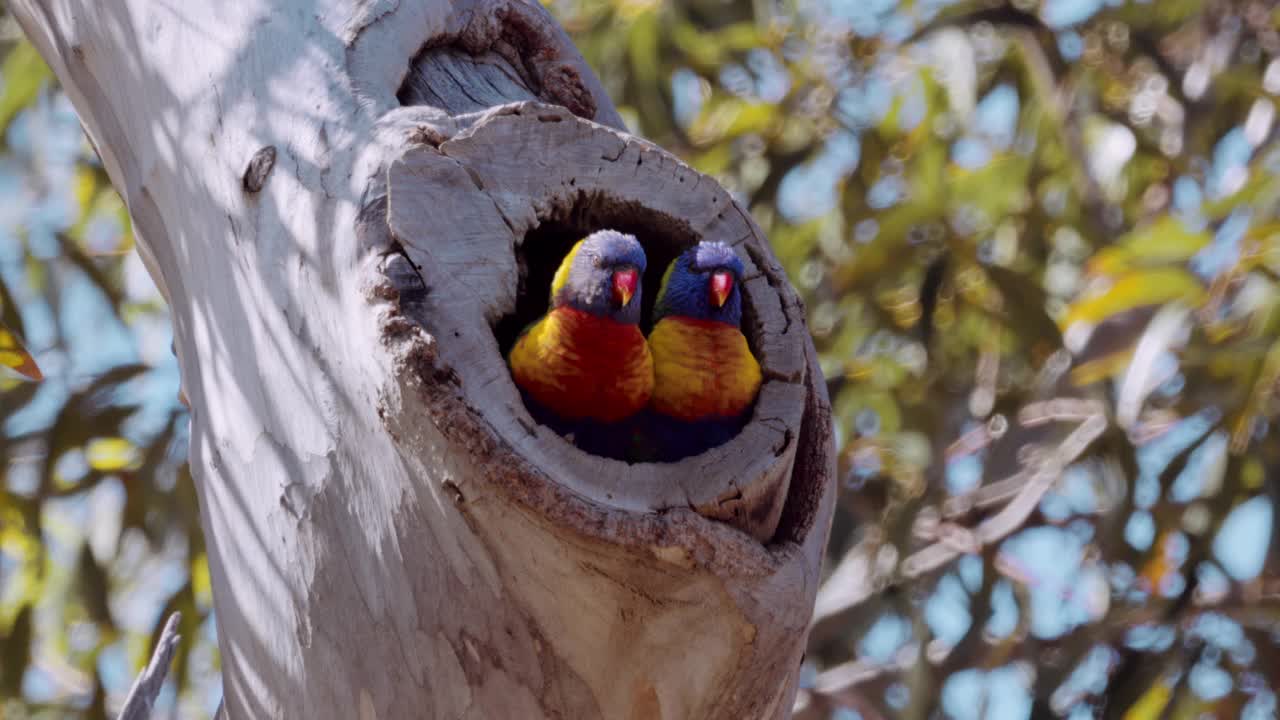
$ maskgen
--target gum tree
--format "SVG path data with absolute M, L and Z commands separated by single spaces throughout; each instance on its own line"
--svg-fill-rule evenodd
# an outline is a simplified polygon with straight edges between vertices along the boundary
M 227 714 L 231 717 L 784 717 L 791 708 L 833 500 L 829 410 L 801 305 L 753 219 L 717 183 L 627 132 L 592 73 L 541 7 L 516 0 L 363 2 L 339 0 L 172 4 L 143 0 L 20 0 L 10 9 L 64 86 L 132 219 L 141 254 L 172 309 L 185 393 L 192 405 L 191 454 L 217 612 Z M 629 465 L 585 455 L 527 417 L 500 355 L 524 319 L 538 314 L 548 269 L 574 238 L 600 225 L 637 232 L 650 253 L 650 285 L 677 250 L 702 237 L 734 243 L 748 263 L 746 328 L 767 377 L 751 424 L 728 445 L 680 463 Z

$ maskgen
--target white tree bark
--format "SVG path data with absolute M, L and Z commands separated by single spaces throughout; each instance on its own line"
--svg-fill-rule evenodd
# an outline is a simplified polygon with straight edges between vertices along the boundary
M 144 259 L 172 307 L 185 391 L 192 405 L 192 459 L 213 578 L 227 713 L 233 718 L 780 718 L 789 714 L 833 502 L 829 412 L 799 302 L 751 218 L 714 183 L 648 143 L 625 134 L 616 113 L 576 51 L 540 7 L 517 0 L 242 0 L 234 2 L 162 2 L 158 0 L 13 0 L 10 8 L 60 78 L 132 215 Z M 506 372 L 494 328 L 517 308 L 522 273 L 558 247 L 546 228 L 574 231 L 604 223 L 638 231 L 655 261 L 704 236 L 736 243 L 749 263 L 747 328 L 768 380 L 750 426 L 726 446 L 678 463 L 629 465 L 585 455 L 529 418 Z

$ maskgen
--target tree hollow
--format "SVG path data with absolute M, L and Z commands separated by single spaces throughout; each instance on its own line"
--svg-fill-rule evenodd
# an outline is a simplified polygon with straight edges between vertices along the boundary
M 387 214 L 391 236 L 417 270 L 425 291 L 407 314 L 435 339 L 437 362 L 455 376 L 461 401 L 482 416 L 492 433 L 533 468 L 577 494 L 607 507 L 647 513 L 683 507 L 731 524 L 765 542 L 775 535 L 791 482 L 806 391 L 805 335 L 800 303 L 768 251 L 756 225 L 717 184 L 651 144 L 574 116 L 563 108 L 525 102 L 497 108 L 443 143 L 411 145 L 388 169 Z M 509 375 L 503 354 L 521 327 L 545 311 L 550 274 L 572 242 L 591 230 L 609 227 L 637 234 L 651 259 L 645 279 L 649 304 L 666 264 L 682 250 L 705 238 L 733 245 L 744 261 L 744 330 L 766 376 L 751 419 L 741 433 L 726 444 L 680 462 L 631 464 L 586 454 L 530 418 Z M 473 200 L 478 191 L 488 202 Z

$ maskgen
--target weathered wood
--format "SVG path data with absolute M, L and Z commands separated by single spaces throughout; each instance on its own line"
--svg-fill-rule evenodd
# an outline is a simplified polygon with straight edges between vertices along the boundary
M 172 306 L 184 385 L 192 406 L 192 455 L 219 621 L 226 713 L 230 718 L 785 717 L 790 708 L 833 501 L 829 410 L 799 302 L 753 222 L 718 186 L 652 145 L 623 133 L 618 115 L 566 37 L 540 7 L 515 0 L 241 0 L 235 3 L 159 3 L 154 0 L 15 0 L 10 8 L 59 76 L 131 212 L 144 258 Z M 768 379 L 750 425 L 731 443 L 680 463 L 630 465 L 585 455 L 528 418 L 502 361 L 500 344 L 513 318 L 528 309 L 520 287 L 559 250 L 566 233 L 604 222 L 640 232 L 656 267 L 698 237 L 734 242 L 747 264 L 747 330 Z
M 763 240 L 754 224 L 716 183 L 646 142 L 581 119 L 555 106 L 520 104 L 500 107 L 446 142 L 409 149 L 389 170 L 389 228 L 430 290 L 414 315 L 431 335 L 450 339 L 438 347 L 440 362 L 456 370 L 465 402 L 477 409 L 500 408 L 486 418 L 498 435 L 536 468 L 583 496 L 618 508 L 643 511 L 691 507 L 704 515 L 729 521 L 765 542 L 773 536 L 788 488 L 804 401 L 804 328 L 797 301 L 776 267 L 756 268 L 752 258 L 765 258 Z M 582 453 L 531 419 L 523 408 L 495 339 L 494 326 L 515 310 L 519 254 L 551 253 L 558 260 L 564 247 L 526 246 L 525 238 L 539 223 L 576 217 L 582 234 L 598 227 L 623 227 L 638 234 L 654 260 L 667 260 L 698 239 L 718 239 L 740 247 L 747 269 L 744 290 L 748 334 L 767 377 L 754 413 L 755 420 L 731 443 L 677 463 L 630 465 Z M 655 288 L 666 262 L 652 262 L 648 287 Z M 529 288 L 544 297 L 546 288 Z
M 181 613 L 173 612 L 167 619 L 150 660 L 136 679 L 119 713 L 118 720 L 146 720 L 151 717 L 151 713 L 162 690 L 174 654 L 181 639 L 177 629 L 181 619 Z

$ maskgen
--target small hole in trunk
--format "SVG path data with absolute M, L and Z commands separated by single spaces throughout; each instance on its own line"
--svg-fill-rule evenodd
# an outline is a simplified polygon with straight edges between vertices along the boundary
M 600 193 L 579 192 L 553 206 L 532 230 L 528 231 L 516 251 L 519 280 L 516 307 L 496 324 L 494 332 L 503 356 L 507 355 L 525 328 L 543 316 L 549 309 L 551 283 L 558 267 L 575 243 L 595 231 L 609 229 L 635 235 L 646 253 L 646 270 L 642 279 L 642 309 L 640 327 L 646 337 L 651 329 L 653 312 L 665 270 L 684 250 L 696 244 L 700 238 L 687 224 L 668 215 L 633 202 L 620 200 Z M 742 329 L 754 353 L 758 342 L 750 298 L 744 291 Z M 611 449 L 606 456 L 622 459 L 625 453 L 615 454 Z M 628 462 L 643 461 L 627 453 Z M 671 457 L 669 461 L 686 456 L 682 454 Z

